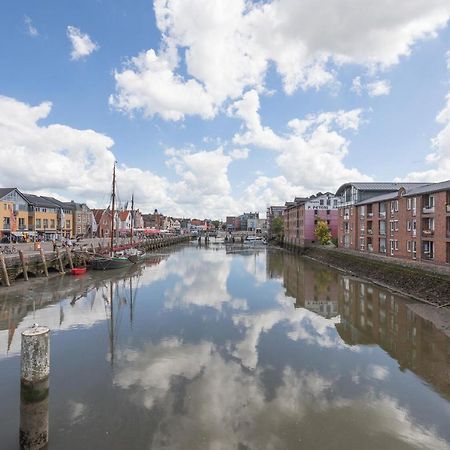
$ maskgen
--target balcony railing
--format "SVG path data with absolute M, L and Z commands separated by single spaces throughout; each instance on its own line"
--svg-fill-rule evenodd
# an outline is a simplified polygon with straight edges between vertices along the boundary
M 369 228 L 368 230 L 367 228 L 367 234 L 372 235 L 373 233 L 373 229 Z
M 367 215 L 368 218 L 372 218 L 373 216 L 373 212 L 368 212 Z
M 431 214 L 435 212 L 435 210 L 434 206 L 424 206 L 422 210 L 423 213 L 426 214 Z
M 347 214 L 344 215 L 344 220 L 349 220 L 350 216 Z
M 379 233 L 380 235 L 385 236 L 386 234 L 386 230 L 380 230 Z
M 384 212 L 380 211 L 379 214 L 380 217 L 385 218 L 386 216 L 386 212 Z
M 3 230 L 9 230 L 11 229 L 10 224 L 3 224 L 2 227 Z
M 450 204 L 446 204 L 446 212 L 449 213 L 450 213 Z
M 434 234 L 434 230 L 429 229 L 426 229 L 422 230 L 423 237 L 424 236 L 433 236 Z

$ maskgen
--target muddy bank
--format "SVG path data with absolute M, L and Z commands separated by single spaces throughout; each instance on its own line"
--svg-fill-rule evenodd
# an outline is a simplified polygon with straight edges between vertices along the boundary
M 444 273 L 439 273 L 438 271 L 426 270 L 415 267 L 408 267 L 407 264 L 399 264 L 386 261 L 382 261 L 343 252 L 338 249 L 326 249 L 313 247 L 306 249 L 301 252 L 305 255 L 323 263 L 327 264 L 350 273 L 358 277 L 361 277 L 390 288 L 410 297 L 437 305 L 442 305 L 450 303 L 450 276 Z

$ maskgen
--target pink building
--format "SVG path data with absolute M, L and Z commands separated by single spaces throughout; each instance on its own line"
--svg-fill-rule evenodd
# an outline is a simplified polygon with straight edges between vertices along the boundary
M 319 193 L 308 198 L 297 198 L 287 206 L 284 212 L 284 240 L 286 244 L 303 247 L 314 244 L 316 240 L 315 232 L 315 228 L 319 220 L 325 221 L 330 229 L 332 237 L 337 239 L 338 231 L 338 198 L 330 193 Z

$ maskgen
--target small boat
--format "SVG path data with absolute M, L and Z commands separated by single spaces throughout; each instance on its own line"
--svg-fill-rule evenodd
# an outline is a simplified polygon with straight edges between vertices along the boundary
M 81 275 L 86 273 L 86 267 L 75 267 L 71 269 L 72 276 L 73 275 Z
M 115 256 L 111 257 L 98 257 L 93 259 L 91 265 L 94 270 L 102 270 L 119 269 L 124 267 L 128 267 L 134 264 L 136 264 L 127 257 L 119 256 Z

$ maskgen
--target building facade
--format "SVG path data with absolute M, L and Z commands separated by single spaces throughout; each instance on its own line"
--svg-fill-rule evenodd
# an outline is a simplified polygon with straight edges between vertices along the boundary
M 29 206 L 27 200 L 17 188 L 0 188 L 0 237 L 12 236 L 19 237 L 27 237 L 34 233 L 30 231 L 28 222 L 29 214 Z
M 363 252 L 379 254 L 385 256 L 443 264 L 450 264 L 450 181 L 441 183 L 413 184 L 396 185 L 394 191 L 376 195 L 341 206 L 339 211 L 338 242 L 339 246 Z
M 267 229 L 268 238 L 270 239 L 274 236 L 273 227 L 273 220 L 276 218 L 283 218 L 283 214 L 285 209 L 285 206 L 269 206 L 266 211 Z
M 286 205 L 283 216 L 284 218 L 284 240 L 285 244 L 301 247 L 305 247 L 316 243 L 315 228 L 320 219 L 325 222 L 330 230 L 332 238 L 337 238 L 338 234 L 338 198 L 331 193 L 319 193 L 308 198 L 302 198 L 298 197 L 292 202 Z

